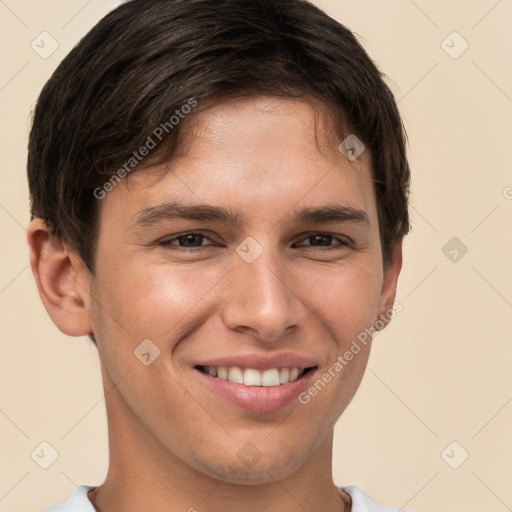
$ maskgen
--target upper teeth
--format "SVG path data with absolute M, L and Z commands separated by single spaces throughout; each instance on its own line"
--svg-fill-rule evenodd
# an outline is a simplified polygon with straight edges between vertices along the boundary
M 223 367 L 207 366 L 203 368 L 209 375 L 217 377 L 223 380 L 228 380 L 234 383 L 243 384 L 247 386 L 276 386 L 295 381 L 298 377 L 304 373 L 305 369 L 296 367 L 274 368 L 261 371 L 252 368 L 228 367 Z

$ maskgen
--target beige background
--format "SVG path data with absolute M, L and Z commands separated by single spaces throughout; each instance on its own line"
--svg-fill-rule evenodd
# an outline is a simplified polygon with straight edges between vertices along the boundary
M 337 484 L 359 484 L 377 503 L 406 507 L 416 512 L 503 512 L 512 508 L 511 464 L 512 460 L 512 341 L 512 169 L 510 161 L 512 126 L 512 0 L 437 1 L 427 0 L 318 0 L 318 4 L 361 36 L 362 43 L 391 80 L 409 135 L 414 188 L 411 208 L 413 231 L 406 240 L 404 265 L 397 298 L 404 307 L 389 327 L 376 337 L 368 370 L 358 394 L 336 427 L 334 473 Z M 85 339 L 67 338 L 54 327 L 41 304 L 28 265 L 25 230 L 28 220 L 28 197 L 25 174 L 26 145 L 30 114 L 40 90 L 58 63 L 95 22 L 119 2 L 92 0 L 0 0 L 0 45 L 3 60 L 0 72 L 1 142 L 0 203 L 1 240 L 0 305 L 2 336 L 0 347 L 0 510 L 34 511 L 67 498 L 77 483 L 101 484 L 108 464 L 104 402 L 95 348 Z M 60 456 L 48 470 L 41 469 L 29 456 L 42 441 L 51 442 Z M 45 30 L 58 42 L 59 48 L 45 60 L 33 51 L 30 43 Z M 456 246 L 441 250 L 454 236 L 469 249 L 464 256 Z M 451 58 L 463 48 L 464 41 L 451 33 L 456 30 L 470 46 L 457 58 Z M 470 456 L 457 470 L 449 466 L 460 462 L 465 450 Z

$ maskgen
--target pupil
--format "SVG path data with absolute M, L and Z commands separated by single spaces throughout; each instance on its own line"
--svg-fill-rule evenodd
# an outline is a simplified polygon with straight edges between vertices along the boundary
M 201 235 L 186 235 L 183 237 L 181 237 L 181 241 L 186 243 L 184 244 L 187 246 L 188 246 L 188 242 L 193 241 L 195 238 L 196 240 L 201 237 L 203 236 Z
M 322 245 L 329 245 L 329 235 L 315 235 L 311 237 L 310 238 L 310 239 L 314 239 L 316 241 L 320 241 L 323 239 L 326 243 Z

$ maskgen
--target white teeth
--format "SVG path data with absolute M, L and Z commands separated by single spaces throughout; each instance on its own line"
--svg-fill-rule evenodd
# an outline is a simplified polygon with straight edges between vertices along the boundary
M 205 366 L 203 371 L 211 376 L 216 377 L 222 380 L 228 380 L 231 382 L 248 386 L 262 386 L 267 387 L 290 383 L 294 381 L 304 373 L 305 369 L 296 367 L 273 368 L 262 371 L 251 368 L 247 368 L 243 369 L 237 366 L 231 367 L 225 367 Z
M 229 369 L 227 381 L 228 380 L 234 383 L 243 384 L 244 382 L 244 376 L 241 369 L 238 367 L 232 367 Z
M 243 383 L 247 386 L 261 386 L 262 377 L 260 372 L 257 370 L 248 368 L 244 370 Z
M 288 383 L 290 380 L 290 372 L 289 368 L 282 368 L 279 373 L 279 381 L 281 384 L 286 383 Z
M 279 370 L 276 368 L 272 369 L 266 370 L 261 374 L 261 385 L 264 386 L 278 386 L 280 383 L 279 374 Z
M 227 380 L 228 378 L 228 371 L 226 367 L 218 367 L 217 370 L 217 377 L 223 380 Z

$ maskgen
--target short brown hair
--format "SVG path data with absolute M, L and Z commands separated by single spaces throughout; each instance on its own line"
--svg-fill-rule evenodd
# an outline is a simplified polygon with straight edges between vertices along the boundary
M 410 171 L 406 155 L 406 134 L 394 99 L 380 72 L 351 31 L 305 0 L 133 0 L 125 3 L 101 19 L 59 65 L 42 90 L 35 109 L 29 142 L 27 167 L 31 202 L 31 216 L 44 219 L 53 235 L 68 244 L 81 258 L 94 275 L 95 246 L 99 230 L 99 202 L 94 191 L 103 186 L 131 157 L 134 151 L 145 144 L 149 135 L 192 98 L 201 106 L 221 98 L 266 94 L 283 97 L 311 96 L 320 100 L 344 128 L 355 135 L 371 150 L 373 179 L 376 193 L 384 267 L 389 264 L 394 246 L 410 230 L 408 210 Z M 183 122 L 166 131 L 159 144 L 163 157 L 170 159 L 177 149 Z

